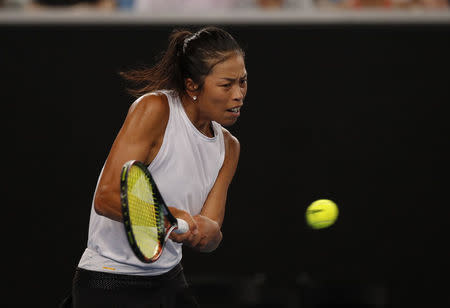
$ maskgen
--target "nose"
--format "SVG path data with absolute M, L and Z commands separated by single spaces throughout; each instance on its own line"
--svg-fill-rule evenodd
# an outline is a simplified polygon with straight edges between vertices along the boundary
M 245 89 L 241 87 L 237 86 L 238 87 L 234 87 L 233 98 L 233 100 L 239 102 L 243 102 L 243 100 L 245 96 Z

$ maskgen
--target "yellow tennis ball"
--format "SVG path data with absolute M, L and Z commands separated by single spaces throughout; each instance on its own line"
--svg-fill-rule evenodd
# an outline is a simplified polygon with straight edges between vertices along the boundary
M 332 201 L 327 199 L 321 199 L 315 201 L 309 205 L 306 211 L 306 220 L 309 226 L 314 229 L 320 229 L 328 227 L 334 224 L 338 216 L 338 208 L 336 204 Z

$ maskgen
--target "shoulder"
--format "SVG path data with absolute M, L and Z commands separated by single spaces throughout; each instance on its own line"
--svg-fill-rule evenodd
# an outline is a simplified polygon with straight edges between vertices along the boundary
M 140 97 L 133 102 L 129 109 L 129 113 L 138 113 L 144 115 L 151 116 L 149 115 L 158 116 L 163 116 L 169 114 L 170 110 L 167 98 L 164 94 L 160 93 L 150 93 Z
M 123 126 L 127 129 L 132 129 L 134 135 L 140 132 L 156 137 L 162 135 L 169 120 L 170 108 L 168 104 L 167 99 L 164 94 L 147 94 L 137 99 L 130 107 Z
M 227 157 L 233 159 L 237 160 L 239 158 L 240 148 L 240 144 L 238 139 L 234 136 L 226 129 L 222 127 L 222 131 L 223 133 L 225 146 L 226 154 Z

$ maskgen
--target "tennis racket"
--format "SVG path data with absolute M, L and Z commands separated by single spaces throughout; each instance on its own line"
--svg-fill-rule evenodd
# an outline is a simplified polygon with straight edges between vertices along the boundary
M 172 231 L 179 233 L 184 233 L 188 231 L 189 227 L 186 221 L 176 218 L 171 214 L 162 197 L 151 174 L 143 163 L 135 160 L 132 160 L 125 163 L 122 169 L 121 176 L 121 197 L 123 220 L 128 241 L 134 253 L 139 260 L 145 263 L 151 263 L 156 261 L 161 255 L 164 245 Z

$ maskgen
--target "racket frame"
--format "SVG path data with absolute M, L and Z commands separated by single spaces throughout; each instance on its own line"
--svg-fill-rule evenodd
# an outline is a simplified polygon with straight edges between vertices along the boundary
M 160 257 L 164 244 L 173 229 L 174 230 L 178 226 L 176 218 L 172 215 L 160 193 L 158 188 L 151 174 L 148 170 L 146 165 L 139 161 L 135 160 L 130 160 L 124 164 L 121 172 L 120 191 L 122 209 L 123 221 L 125 228 L 126 236 L 134 253 L 139 260 L 145 263 L 153 263 Z M 131 222 L 128 203 L 128 184 L 127 184 L 129 172 L 133 166 L 135 166 L 141 169 L 149 180 L 152 187 L 155 204 L 155 206 L 160 208 L 158 212 L 163 225 L 158 225 L 158 253 L 151 258 L 146 257 L 142 252 L 137 244 L 134 234 Z M 170 224 L 170 228 L 166 231 L 164 224 L 165 220 Z

